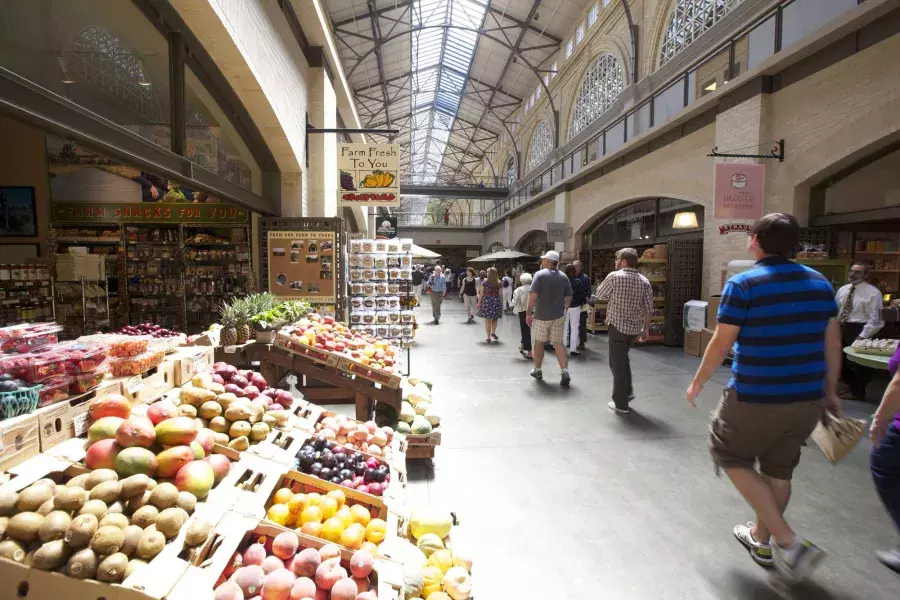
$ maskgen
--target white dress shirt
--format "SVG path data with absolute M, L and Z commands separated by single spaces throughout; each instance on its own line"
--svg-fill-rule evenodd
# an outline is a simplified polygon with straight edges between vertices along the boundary
M 883 304 L 882 294 L 876 287 L 866 282 L 857 284 L 847 322 L 856 323 L 866 323 L 859 337 L 867 339 L 873 336 L 884 326 L 884 322 L 881 318 L 881 311 Z M 840 315 L 853 284 L 846 284 L 840 288 L 836 294 L 836 301 L 838 305 L 838 315 Z

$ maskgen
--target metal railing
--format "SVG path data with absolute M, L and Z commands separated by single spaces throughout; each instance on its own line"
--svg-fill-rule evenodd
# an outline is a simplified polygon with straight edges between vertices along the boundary
M 507 177 L 493 176 L 478 177 L 474 180 L 467 177 L 464 179 L 447 181 L 437 180 L 432 183 L 420 181 L 416 173 L 401 172 L 400 177 L 400 181 L 401 185 L 407 185 L 437 187 L 481 188 L 488 188 L 493 189 L 510 187 Z
M 544 169 L 529 174 L 518 182 L 514 192 L 485 213 L 485 226 L 528 203 L 535 197 L 552 188 L 561 181 L 575 175 L 600 158 L 614 153 L 631 140 L 668 120 L 700 98 L 716 89 L 715 80 L 698 79 L 697 74 L 713 62 L 723 63 L 711 71 L 721 72 L 725 69 L 728 75 L 723 85 L 749 68 L 736 61 L 736 44 L 747 43 L 745 53 L 748 58 L 751 50 L 751 34 L 756 33 L 753 39 L 764 40 L 771 38 L 772 46 L 770 50 L 757 46 L 753 47 L 756 65 L 778 52 L 783 48 L 783 13 L 796 0 L 778 4 L 762 14 L 694 61 L 676 76 L 668 80 L 638 104 L 625 111 L 621 117 Z
M 444 228 L 481 228 L 485 223 L 485 215 L 481 213 L 452 213 L 400 213 L 396 212 L 392 214 L 398 217 L 398 227 L 426 227 L 431 228 L 435 227 Z

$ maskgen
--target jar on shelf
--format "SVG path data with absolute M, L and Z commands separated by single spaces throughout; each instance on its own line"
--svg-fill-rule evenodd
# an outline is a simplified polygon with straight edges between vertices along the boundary
M 362 240 L 355 239 L 350 241 L 350 254 L 358 254 L 362 252 L 362 248 L 363 244 Z
M 389 284 L 384 281 L 375 282 L 375 293 L 379 295 L 389 294 Z

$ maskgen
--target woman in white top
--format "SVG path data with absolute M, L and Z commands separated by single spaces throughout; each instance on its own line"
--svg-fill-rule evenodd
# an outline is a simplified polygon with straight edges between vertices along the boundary
M 506 270 L 504 276 L 501 281 L 502 291 L 501 289 L 502 305 L 504 310 L 512 315 L 512 299 L 514 287 L 513 282 L 512 274 L 510 270 Z
M 513 311 L 518 314 L 520 324 L 521 336 L 521 343 L 519 349 L 526 359 L 532 359 L 531 330 L 526 321 L 528 300 L 532 281 L 532 275 L 528 273 L 522 273 L 520 277 L 521 285 L 513 292 L 512 303 Z

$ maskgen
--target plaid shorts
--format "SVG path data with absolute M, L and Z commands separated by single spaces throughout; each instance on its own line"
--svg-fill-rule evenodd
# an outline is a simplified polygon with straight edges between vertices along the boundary
M 555 344 L 562 344 L 564 331 L 565 320 L 565 316 L 556 319 L 547 321 L 534 319 L 532 326 L 532 337 L 533 343 L 542 343 L 549 342 Z

